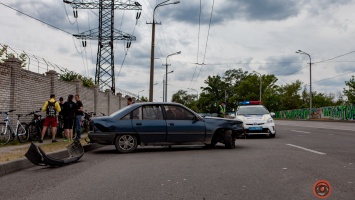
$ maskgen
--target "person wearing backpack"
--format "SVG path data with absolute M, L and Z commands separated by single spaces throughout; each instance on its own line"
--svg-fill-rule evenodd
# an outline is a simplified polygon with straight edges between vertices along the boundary
M 57 142 L 57 141 L 55 138 L 56 134 L 56 130 L 58 122 L 57 115 L 61 110 L 61 108 L 58 102 L 56 102 L 54 93 L 50 95 L 50 100 L 45 102 L 42 108 L 42 112 L 46 112 L 46 117 L 44 121 L 43 129 L 41 134 L 41 138 L 39 141 L 39 143 L 43 143 L 43 139 L 49 125 L 51 125 L 52 129 L 52 143 Z

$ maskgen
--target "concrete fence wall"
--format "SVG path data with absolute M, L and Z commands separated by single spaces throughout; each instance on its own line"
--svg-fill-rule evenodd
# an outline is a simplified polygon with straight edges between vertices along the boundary
M 59 97 L 63 97 L 65 101 L 70 94 L 74 95 L 78 94 L 84 106 L 84 110 L 95 112 L 99 116 L 103 113 L 109 115 L 127 105 L 127 100 L 128 96 L 123 97 L 121 93 L 112 94 L 111 90 L 102 91 L 96 86 L 89 88 L 83 86 L 80 80 L 75 80 L 71 82 L 62 81 L 58 79 L 58 75 L 56 71 L 51 70 L 44 74 L 40 74 L 23 69 L 19 60 L 15 58 L 11 58 L 0 64 L 0 112 L 8 111 L 12 109 L 16 110 L 9 116 L 13 117 L 17 115 L 14 114 L 26 114 L 34 110 L 38 110 L 43 106 L 44 102 L 49 100 L 50 94 L 56 94 L 56 100 L 59 101 Z M 26 116 L 20 118 L 22 122 L 29 122 L 32 117 L 24 117 Z M 0 115 L 0 119 L 4 118 Z
M 325 119 L 339 120 L 354 121 L 355 119 L 355 104 L 348 104 L 350 105 L 329 106 L 328 107 L 314 108 L 312 110 L 313 115 L 311 117 L 309 114 L 309 109 L 310 108 L 279 111 L 275 112 L 276 116 L 276 118 L 285 119 L 309 119 L 310 117 L 316 119 L 318 118 Z

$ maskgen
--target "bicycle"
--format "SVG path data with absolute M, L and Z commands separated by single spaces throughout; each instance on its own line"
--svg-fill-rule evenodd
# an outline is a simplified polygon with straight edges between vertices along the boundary
M 92 117 L 96 115 L 96 113 L 92 112 L 84 112 L 84 118 L 81 122 L 83 123 L 81 125 L 83 129 L 83 132 L 89 132 L 91 129 L 90 125 L 91 119 Z
M 84 112 L 84 119 L 82 124 L 87 133 L 90 133 L 88 132 L 93 131 L 93 124 L 91 122 L 91 118 L 96 116 L 96 113 L 94 112 L 90 112 L 88 113 Z M 90 143 L 90 141 L 88 137 L 88 135 L 85 139 L 86 142 L 89 143 Z
M 30 140 L 33 141 L 37 141 L 40 139 L 43 125 L 44 121 L 45 120 L 41 119 L 41 115 L 35 113 L 41 112 L 39 111 L 33 111 L 25 115 L 28 116 L 33 115 L 32 121 L 28 124 L 27 123 L 26 129 L 29 135 Z
M 16 110 L 10 110 L 6 112 L 0 112 L 0 114 L 4 114 L 6 115 L 5 122 L 0 123 L 0 144 L 3 145 L 7 144 L 10 140 L 12 141 L 17 135 L 18 140 L 22 143 L 27 142 L 29 138 L 29 135 L 25 128 L 26 127 L 26 123 L 21 123 L 19 120 L 22 115 L 23 114 L 16 114 L 17 116 L 16 125 L 16 129 L 15 131 L 11 123 L 11 119 L 8 114 Z

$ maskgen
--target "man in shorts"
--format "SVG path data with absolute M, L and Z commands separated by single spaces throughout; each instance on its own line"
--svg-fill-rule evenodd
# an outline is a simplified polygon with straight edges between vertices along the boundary
M 75 114 L 77 110 L 77 104 L 73 102 L 74 95 L 69 95 L 68 98 L 67 102 L 64 103 L 64 108 L 62 112 L 63 113 L 64 123 L 64 131 L 67 138 L 65 141 L 71 142 L 73 137 L 73 129 L 75 117 Z
M 52 143 L 57 142 L 57 141 L 55 138 L 56 134 L 56 130 L 58 122 L 57 115 L 61 110 L 59 103 L 55 101 L 55 95 L 53 94 L 50 95 L 50 100 L 45 102 L 42 108 L 42 112 L 46 112 L 46 117 L 44 121 L 43 129 L 41 134 L 41 138 L 39 141 L 39 143 L 43 143 L 43 139 L 49 125 L 50 126 L 51 124 L 52 130 Z

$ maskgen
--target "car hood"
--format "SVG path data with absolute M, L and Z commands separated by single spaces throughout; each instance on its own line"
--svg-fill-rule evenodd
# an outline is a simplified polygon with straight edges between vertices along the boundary
M 218 122 L 222 123 L 224 122 L 235 123 L 240 124 L 238 123 L 243 123 L 242 120 L 238 119 L 230 119 L 226 118 L 214 117 L 204 117 L 205 121 L 208 122 Z

